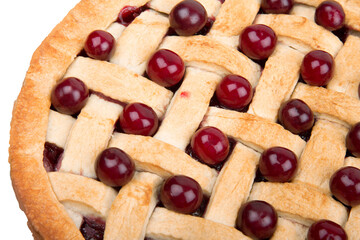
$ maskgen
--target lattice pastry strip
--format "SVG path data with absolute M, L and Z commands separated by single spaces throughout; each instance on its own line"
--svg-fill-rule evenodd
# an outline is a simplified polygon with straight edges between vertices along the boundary
M 307 143 L 299 161 L 298 172 L 294 180 L 295 181 L 305 182 L 318 188 L 325 193 L 330 194 L 329 183 L 330 178 L 334 172 L 343 166 L 346 153 L 345 139 L 348 129 L 345 127 L 336 123 L 329 122 L 325 120 L 318 120 L 313 128 L 310 139 Z
M 174 240 L 180 239 L 185 240 L 219 240 L 220 235 L 222 239 L 233 240 L 250 240 L 250 238 L 246 236 L 239 231 L 234 228 L 208 220 L 201 218 L 188 215 L 181 214 L 170 211 L 164 208 L 156 208 L 152 216 L 151 216 L 149 224 L 146 231 L 146 236 L 155 239 L 163 240 L 161 239 Z
M 348 215 L 347 210 L 343 205 L 324 193 L 320 192 L 315 188 L 304 183 L 281 183 L 262 182 L 258 183 L 255 183 L 250 194 L 249 200 L 260 200 L 265 201 L 272 205 L 278 212 L 279 216 L 292 219 L 297 222 L 304 225 L 309 226 L 314 222 L 323 219 L 328 219 L 342 225 L 346 222 Z
M 302 240 L 306 239 L 307 231 L 307 227 L 301 224 L 299 224 L 279 216 L 276 230 L 274 234 L 271 238 L 270 240 Z
M 199 126 L 199 125 L 207 111 L 210 101 L 214 94 L 217 85 L 222 79 L 219 75 L 201 70 L 188 67 L 186 70 L 186 74 L 183 82 L 181 86 L 177 91 L 167 111 L 164 119 L 158 131 L 154 137 L 155 138 L 177 147 L 183 151 L 189 143 L 192 136 Z
M 359 121 L 360 117 L 360 101 L 343 93 L 338 92 L 320 87 L 316 87 L 310 86 L 299 82 L 291 98 L 295 98 L 303 100 L 319 118 L 321 118 L 347 125 L 354 125 Z
M 69 134 L 67 142 L 65 147 L 61 164 L 60 171 L 69 172 L 83 175 L 89 177 L 96 178 L 95 167 L 95 161 L 99 153 L 106 148 L 111 135 L 114 129 L 114 125 L 120 114 L 123 108 L 120 105 L 106 101 L 93 94 L 90 97 L 86 106 L 82 110 Z
M 75 121 L 76 120 L 72 117 L 68 115 L 62 114 L 52 110 L 50 110 L 49 115 L 48 126 L 46 136 L 46 142 L 52 143 L 59 147 L 64 148 L 65 146 L 68 135 Z
M 110 60 L 110 62 L 121 66 L 127 68 L 136 73 L 142 75 L 145 71 L 147 61 L 158 47 L 168 30 L 169 26 L 169 22 L 168 18 L 152 10 L 148 10 L 140 14 L 122 33 L 118 40 L 117 40 L 114 53 Z
M 314 21 L 315 15 L 315 13 L 316 9 L 314 7 L 302 4 L 295 4 L 290 12 L 290 14 L 295 15 L 301 16 L 306 18 L 311 21 Z
M 216 222 L 235 228 L 235 224 L 238 213 L 238 211 L 243 203 L 247 200 L 255 177 L 257 166 L 259 160 L 260 154 L 238 142 L 234 148 L 232 153 L 220 172 L 215 185 L 205 213 L 204 218 Z
M 300 16 L 288 15 L 265 14 L 261 14 L 256 17 L 255 24 L 262 24 L 266 25 L 270 27 L 274 30 L 278 37 L 279 41 L 280 41 L 302 52 L 306 53 L 310 51 L 315 49 L 327 51 L 334 56 L 336 55 L 343 45 L 341 41 L 333 34 L 322 27 L 304 17 Z
M 297 51 L 283 44 L 278 44 L 274 52 L 267 61 L 256 89 L 256 91 L 251 104 L 250 104 L 248 113 L 250 113 L 270 120 L 276 122 L 278 115 L 278 111 L 282 103 L 289 99 L 298 81 L 301 63 L 303 59 L 304 55 Z
M 106 96 L 122 102 L 130 103 L 133 102 L 140 102 L 152 107 L 159 117 L 163 115 L 172 95 L 172 92 L 141 76 L 131 71 L 117 65 L 102 61 L 93 60 L 88 58 L 78 57 L 75 60 L 69 68 L 65 76 L 66 77 L 76 77 L 83 81 L 91 90 L 102 93 Z
M 250 147 L 260 152 L 271 147 L 280 146 L 290 149 L 299 157 L 306 143 L 298 136 L 286 130 L 280 125 L 263 118 L 250 114 L 221 109 L 213 107 L 210 107 L 202 123 L 202 126 L 210 126 L 217 127 L 227 135 L 232 137 Z
M 163 180 L 159 176 L 149 173 L 136 173 L 132 180 L 122 188 L 112 204 L 107 220 L 104 236 L 104 240 L 118 239 L 129 240 L 143 240 L 145 236 L 145 231 L 150 217 L 154 210 L 157 203 L 157 198 L 159 187 Z
M 126 135 L 128 134 L 115 133 L 110 142 L 109 147 L 116 147 L 126 152 L 134 160 L 137 170 L 140 171 L 152 172 L 164 178 L 167 178 L 174 175 L 186 175 L 196 180 L 200 185 L 206 195 L 210 195 L 217 176 L 217 172 L 209 167 L 196 161 L 184 152 L 174 146 L 153 138 L 136 135 Z

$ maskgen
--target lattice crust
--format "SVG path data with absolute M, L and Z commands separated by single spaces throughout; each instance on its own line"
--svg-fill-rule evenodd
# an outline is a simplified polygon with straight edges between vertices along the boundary
M 299 77 L 300 68 L 304 55 L 297 51 L 285 45 L 279 44 L 272 55 L 267 61 L 256 89 L 256 91 L 251 104 L 250 104 L 248 113 L 250 113 L 270 120 L 276 123 L 279 109 L 282 103 L 289 99 L 298 81 Z
M 291 46 L 300 51 L 306 53 L 312 50 L 317 49 L 326 51 L 335 56 L 340 49 L 343 45 L 341 41 L 333 34 L 322 27 L 302 16 L 288 15 L 265 14 L 261 14 L 256 17 L 255 24 L 262 24 L 266 25 L 270 27 L 274 30 L 278 37 L 279 41 Z
M 147 60 L 148 60 L 158 47 L 168 30 L 169 26 L 169 22 L 168 18 L 154 11 L 149 10 L 142 13 L 123 31 L 119 39 L 117 40 L 114 53 L 110 60 L 110 62 L 117 64 L 141 75 L 145 72 Z
M 60 147 L 64 148 L 68 134 L 73 125 L 75 121 L 76 120 L 72 117 L 68 115 L 62 114 L 55 111 L 50 110 L 46 138 L 46 142 L 49 142 L 54 144 Z
M 257 166 L 259 160 L 260 154 L 240 143 L 237 143 L 231 155 L 222 169 L 213 190 L 213 193 L 209 201 L 204 218 L 216 222 L 233 227 L 234 227 L 238 213 L 238 211 L 243 203 L 247 200 L 255 177 Z
M 170 14 L 171 11 L 173 7 L 177 4 L 183 0 L 153 0 L 149 2 L 149 6 L 153 9 L 160 12 L 168 14 Z M 197 1 L 199 2 L 203 5 L 206 10 L 209 17 L 214 16 L 216 15 L 221 5 L 220 1 L 216 0 L 201 0 Z
M 338 124 L 319 119 L 312 130 L 311 137 L 306 146 L 299 161 L 298 173 L 294 180 L 307 183 L 316 187 L 328 194 L 330 194 L 329 181 L 333 173 L 344 165 L 344 159 L 346 154 L 345 139 L 348 129 Z
M 315 8 L 311 6 L 300 4 L 295 4 L 290 12 L 290 14 L 295 15 L 301 16 L 306 18 L 311 21 L 314 21 L 316 8 Z
M 52 172 L 48 174 L 48 175 L 54 191 L 59 201 L 69 210 L 76 213 L 80 213 L 84 216 L 90 216 L 101 217 L 102 219 L 106 219 L 108 215 L 112 202 L 115 200 L 117 193 L 114 189 L 98 181 L 78 175 L 68 173 Z
M 135 163 L 138 171 L 145 171 L 154 173 L 164 178 L 167 178 L 173 175 L 185 175 L 191 177 L 197 181 L 203 189 L 204 193 L 208 195 L 210 194 L 216 179 L 217 175 L 216 171 L 203 164 L 196 161 L 184 152 L 174 146 L 153 138 L 134 135 L 115 133 L 108 147 L 116 147 L 121 149 L 131 156 Z
M 328 219 L 342 225 L 346 222 L 348 215 L 347 210 L 343 205 L 324 193 L 320 192 L 315 188 L 307 184 L 287 183 L 281 183 L 261 182 L 254 184 L 250 195 L 249 200 L 262 200 L 271 204 L 277 211 L 279 215 L 286 218 L 290 218 L 301 224 L 309 226 L 314 222 L 323 219 Z
M 271 240 L 302 240 L 306 239 L 307 232 L 307 228 L 304 226 L 281 217 L 279 217 L 278 220 L 278 224 L 276 230 L 274 234 L 271 238 Z
M 286 130 L 280 125 L 263 118 L 250 114 L 221 109 L 213 107 L 210 107 L 201 126 L 210 126 L 217 127 L 227 135 L 232 137 L 248 146 L 249 146 L 261 152 L 266 149 L 276 146 L 281 146 L 290 149 L 299 157 L 306 143 L 298 136 Z
M 121 189 L 118 195 L 113 203 L 106 223 L 107 225 L 104 237 L 106 239 L 140 240 L 145 239 L 145 231 L 150 217 L 154 210 L 157 203 L 157 197 L 159 188 L 162 180 L 159 176 L 149 173 L 136 173 L 133 179 Z
M 326 89 L 321 87 L 316 87 L 310 86 L 299 82 L 291 98 L 297 98 L 302 100 L 307 103 L 314 113 L 318 115 L 318 117 L 332 121 L 347 125 L 353 125 L 357 123 L 360 118 L 360 101 L 343 93 L 331 90 Z
M 360 67 L 359 69 L 360 55 L 353 49 L 360 49 L 360 37 L 352 35 L 349 35 L 343 47 L 339 52 L 335 59 L 335 66 L 334 75 L 332 79 L 329 83 L 327 88 L 333 90 L 344 93 L 350 96 L 354 97 L 358 99 L 358 88 L 360 81 Z
M 141 102 L 153 108 L 156 113 L 160 116 L 164 114 L 166 107 L 169 103 L 172 96 L 172 92 L 137 74 L 125 68 L 107 62 L 94 60 L 88 58 L 78 57 L 69 68 L 65 76 L 66 77 L 76 77 L 82 80 L 88 87 L 88 88 L 101 93 L 116 100 L 123 102 Z
M 240 75 L 246 78 L 255 87 L 260 76 L 260 66 L 252 61 L 237 50 L 224 45 L 217 41 L 204 36 L 181 37 L 175 36 L 170 36 L 165 38 L 160 48 L 171 50 L 175 52 L 185 61 L 187 66 L 197 67 L 201 69 L 219 74 L 223 76 L 231 73 Z
M 208 220 L 201 218 L 181 214 L 170 211 L 164 208 L 156 208 L 153 214 L 150 219 L 148 227 L 146 231 L 146 236 L 155 239 L 163 240 L 167 239 L 198 240 L 218 240 L 220 236 L 222 239 L 233 240 L 250 240 L 250 239 L 234 228 L 230 227 Z
M 193 134 L 197 129 L 207 111 L 210 101 L 214 94 L 217 85 L 222 79 L 219 75 L 201 70 L 192 68 L 187 68 L 184 80 L 181 86 L 177 91 L 170 105 L 163 121 L 158 131 L 154 137 L 155 138 L 170 144 L 184 151 L 187 145 L 188 145 Z

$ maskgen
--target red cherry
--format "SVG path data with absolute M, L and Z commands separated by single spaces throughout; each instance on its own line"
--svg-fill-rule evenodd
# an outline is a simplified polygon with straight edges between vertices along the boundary
M 260 24 L 252 25 L 245 28 L 240 36 L 240 48 L 243 53 L 249 57 L 256 60 L 261 60 L 266 59 L 274 52 L 277 42 L 277 37 L 274 31 L 270 27 Z
M 136 8 L 138 7 L 130 6 L 125 6 L 120 12 L 118 16 L 117 22 L 125 26 L 127 26 L 131 24 L 135 19 L 137 17 L 144 11 L 149 8 L 145 7 L 147 6 Z
M 299 99 L 291 99 L 281 105 L 279 112 L 279 120 L 284 127 L 293 133 L 297 134 L 305 132 L 311 129 L 314 123 L 314 117 L 313 113 L 309 107 L 306 103 Z
M 104 235 L 105 227 L 105 221 L 100 218 L 96 218 L 90 217 L 92 218 L 84 217 L 83 216 L 83 221 L 80 227 L 80 231 L 82 234 L 85 240 L 102 240 Z
M 122 130 L 128 134 L 133 134 L 147 136 L 151 136 L 157 131 L 159 123 L 158 118 L 156 114 L 152 108 L 144 104 L 140 103 L 133 103 L 126 106 L 120 116 L 120 121 L 118 121 Z
M 316 50 L 307 54 L 304 58 L 301 67 L 301 74 L 303 79 L 307 84 L 315 86 L 323 86 L 328 84 L 331 79 L 333 75 L 334 58 L 328 53 L 320 50 Z
M 346 205 L 354 207 L 360 204 L 360 169 L 353 167 L 344 167 L 335 172 L 332 176 L 330 180 L 330 189 L 333 195 L 339 200 Z
M 248 80 L 240 76 L 236 75 L 227 75 L 217 87 L 216 91 L 216 95 L 220 103 L 226 107 L 234 109 L 240 110 L 246 106 L 251 102 L 253 96 L 253 92 L 252 87 Z
M 286 182 L 291 180 L 295 173 L 297 169 L 297 157 L 292 151 L 282 147 L 274 147 L 266 150 L 262 153 L 259 164 L 259 169 L 262 175 L 268 180 L 274 182 Z
M 87 39 L 85 43 L 84 49 L 87 55 L 92 58 L 99 60 L 107 60 L 109 59 L 114 48 L 115 42 L 115 40 L 113 36 L 109 33 L 105 31 L 99 30 L 98 30 L 91 32 Z
M 118 187 L 122 186 L 126 184 L 133 178 L 135 171 L 135 165 L 131 158 L 127 154 L 121 150 L 117 148 L 108 148 L 103 151 L 98 157 L 96 163 L 96 172 L 97 176 L 103 183 L 112 187 Z
M 288 14 L 292 8 L 294 4 L 294 0 L 262 0 L 261 4 L 261 8 L 263 9 L 265 13 L 280 14 Z
M 252 238 L 259 239 L 266 239 L 271 237 L 274 233 L 276 229 L 278 218 L 277 212 L 275 210 L 271 205 L 263 201 L 252 201 L 244 204 L 240 209 L 237 220 L 237 224 L 238 228 L 240 228 L 243 233 Z
M 307 238 L 307 240 L 348 240 L 347 235 L 343 228 L 339 225 L 329 220 L 320 220 L 320 221 L 313 223 L 310 227 L 308 231 Z
M 204 127 L 197 131 L 193 136 L 191 140 L 191 146 L 194 152 L 200 159 L 202 161 L 210 165 L 215 165 L 220 163 L 224 161 L 228 155 L 229 151 L 229 142 L 227 136 L 218 129 L 214 127 Z
M 334 1 L 323 1 L 317 8 L 315 14 L 315 22 L 318 24 L 331 31 L 337 30 L 343 27 L 344 26 L 345 18 L 345 13 L 341 5 L 338 3 Z
M 170 22 L 170 26 L 175 30 L 178 35 L 183 36 L 189 36 L 193 35 L 202 29 L 205 25 L 207 21 L 208 16 L 206 11 L 202 4 L 194 0 L 184 0 L 176 5 L 171 11 L 169 16 Z
M 352 127 L 348 133 L 346 139 L 346 146 L 347 148 L 354 156 L 359 157 L 360 157 L 360 122 L 359 122 Z
M 150 59 L 147 66 L 147 74 L 151 80 L 157 83 L 162 86 L 166 87 L 170 87 L 175 85 L 182 80 L 185 72 L 185 66 L 183 61 L 180 56 L 169 50 L 164 49 L 156 51 Z
M 73 115 L 79 112 L 85 105 L 89 96 L 89 91 L 86 85 L 80 80 L 73 77 L 64 79 L 56 85 L 51 94 L 51 101 L 56 110 L 64 114 Z
M 198 182 L 193 179 L 189 177 L 183 176 L 173 176 L 166 180 L 162 187 L 160 195 L 161 202 L 163 203 L 165 207 L 171 210 L 182 213 L 187 214 L 193 213 L 200 207 L 203 197 L 203 193 L 201 188 Z

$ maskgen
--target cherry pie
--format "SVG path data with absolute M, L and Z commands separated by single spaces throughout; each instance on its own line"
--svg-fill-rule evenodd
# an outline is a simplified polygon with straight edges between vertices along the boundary
M 35 52 L 22 89 L 14 107 L 11 129 L 10 150 L 11 176 L 15 192 L 35 239 L 63 239 L 192 240 L 287 239 L 292 240 L 359 239 L 360 233 L 360 14 L 360 1 L 356 0 L 197 0 L 82 0 L 49 35 Z

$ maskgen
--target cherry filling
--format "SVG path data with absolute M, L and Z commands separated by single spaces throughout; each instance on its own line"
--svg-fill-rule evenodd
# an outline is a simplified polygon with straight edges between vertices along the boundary
M 146 5 L 138 8 L 133 6 L 125 6 L 120 12 L 118 16 L 117 22 L 125 26 L 127 26 L 131 24 L 134 20 L 137 17 L 143 12 L 147 10 L 148 8 Z
M 47 172 L 50 172 L 57 171 L 59 167 L 59 161 L 62 154 L 64 150 L 63 148 L 59 147 L 52 143 L 46 142 L 43 154 L 43 165 Z
M 340 29 L 344 26 L 345 20 L 345 13 L 341 5 L 338 3 L 334 1 L 323 1 L 317 8 L 315 14 L 315 22 L 320 25 L 329 30 L 332 31 Z
M 90 218 L 84 217 L 83 220 L 82 224 L 80 227 L 80 231 L 85 239 L 86 240 L 103 240 L 105 227 L 105 223 L 102 219 L 96 218 Z
M 207 35 L 210 31 L 215 21 L 215 17 L 209 17 L 206 22 L 205 26 L 198 32 L 194 35 Z
M 263 9 L 265 13 L 280 14 L 288 14 L 292 8 L 294 4 L 294 0 L 262 0 L 261 4 L 261 8 Z
M 333 222 L 329 220 L 320 220 L 320 221 L 313 223 L 310 227 L 307 235 L 307 239 L 310 240 L 347 240 L 348 238 L 346 233 L 342 227 L 336 223 Z

